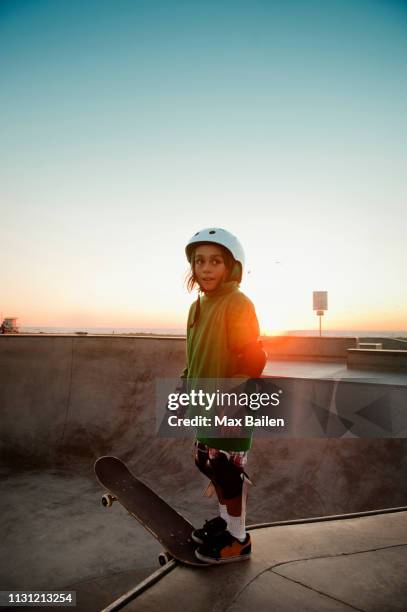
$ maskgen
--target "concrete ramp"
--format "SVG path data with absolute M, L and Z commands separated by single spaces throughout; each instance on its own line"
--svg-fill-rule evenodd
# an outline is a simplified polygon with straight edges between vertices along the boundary
M 407 608 L 407 511 L 354 518 L 260 528 L 252 531 L 253 552 L 250 561 L 196 570 L 178 566 L 123 608 L 128 612 L 162 612 L 164 606 L 166 610 L 193 610 L 197 612 L 245 612 L 252 610 L 263 612 L 274 610 L 281 612 L 296 612 L 300 609 L 306 612 L 343 612 L 357 609 L 371 612 L 396 611 L 404 612 Z
M 101 336 L 22 336 L 0 336 L 0 408 L 1 412 L 0 459 L 2 465 L 12 470 L 62 469 L 93 478 L 93 463 L 100 455 L 113 454 L 128 462 L 132 469 L 172 503 L 181 505 L 180 509 L 193 518 L 197 507 L 202 506 L 201 491 L 205 481 L 195 468 L 192 456 L 193 439 L 160 439 L 155 436 L 155 382 L 158 377 L 177 377 L 185 365 L 185 339 Z M 255 441 L 248 469 L 255 483 L 250 492 L 249 519 L 256 522 L 351 512 L 403 505 L 407 502 L 407 481 L 404 476 L 407 465 L 407 439 L 363 439 L 312 438 L 306 439 L 260 439 Z
M 145 440 L 154 438 L 154 387 L 156 377 L 178 377 L 185 361 L 185 344 L 183 340 L 169 340 L 117 337 L 36 336 L 0 337 L 0 403 L 2 415 L 2 425 L 0 433 L 0 457 L 3 463 L 35 467 L 73 467 L 87 471 L 95 458 L 113 451 L 123 457 L 136 459 L 146 451 Z

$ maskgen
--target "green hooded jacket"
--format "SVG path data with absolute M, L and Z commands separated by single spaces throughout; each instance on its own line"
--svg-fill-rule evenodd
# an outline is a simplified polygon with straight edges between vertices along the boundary
M 239 283 L 232 280 L 221 284 L 213 293 L 205 294 L 197 299 L 190 307 L 188 318 L 187 333 L 187 365 L 181 375 L 183 378 L 194 379 L 207 378 L 216 379 L 237 377 L 241 379 L 250 378 L 252 374 L 239 371 L 239 356 L 245 346 L 250 345 L 258 341 L 260 331 L 254 305 L 246 295 L 239 290 Z M 212 447 L 228 451 L 245 451 L 251 448 L 252 438 L 205 438 L 198 432 L 198 440 Z

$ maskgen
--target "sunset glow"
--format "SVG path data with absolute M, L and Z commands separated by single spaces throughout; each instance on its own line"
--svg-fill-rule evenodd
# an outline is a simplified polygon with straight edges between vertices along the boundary
M 187 268 L 184 246 L 195 231 L 210 226 L 224 227 L 237 235 L 245 248 L 247 263 L 241 288 L 255 304 L 262 330 L 271 335 L 287 330 L 317 329 L 318 321 L 312 309 L 312 291 L 328 290 L 328 309 L 323 318 L 324 330 L 407 330 L 406 236 L 407 218 L 406 154 L 407 150 L 407 13 L 404 4 L 395 2 L 328 3 L 238 3 L 122 2 L 60 2 L 40 1 L 0 3 L 0 67 L 2 75 L 0 98 L 0 185 L 2 274 L 0 316 L 17 316 L 20 326 L 184 328 L 189 306 L 196 294 L 188 294 L 183 281 Z

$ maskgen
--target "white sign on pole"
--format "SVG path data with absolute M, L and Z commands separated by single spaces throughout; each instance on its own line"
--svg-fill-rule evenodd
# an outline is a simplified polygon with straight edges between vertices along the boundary
M 324 311 L 328 309 L 328 292 L 326 291 L 314 291 L 313 294 L 313 310 L 322 311 Z

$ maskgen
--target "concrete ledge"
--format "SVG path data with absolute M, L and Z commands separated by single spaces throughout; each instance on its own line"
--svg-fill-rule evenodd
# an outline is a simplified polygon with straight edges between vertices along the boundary
M 364 349 L 374 349 L 381 350 L 384 348 L 383 347 L 382 343 L 363 342 L 359 342 L 358 346 L 355 348 Z
M 407 350 L 363 349 L 350 348 L 347 352 L 347 365 L 348 369 L 386 370 L 403 372 L 407 372 Z
M 158 339 L 175 340 L 181 340 L 186 341 L 186 336 L 180 335 L 161 335 L 150 333 L 152 334 L 114 334 L 93 334 L 85 332 L 63 333 L 41 333 L 8 333 L 0 336 L 0 338 L 46 338 L 64 338 L 68 337 L 81 338 L 103 338 L 124 339 L 133 340 L 137 338 L 156 340 Z
M 357 338 L 347 337 L 309 337 L 287 336 L 279 336 L 277 337 L 261 337 L 262 341 L 269 358 L 321 361 L 346 361 L 348 348 L 356 348 Z

